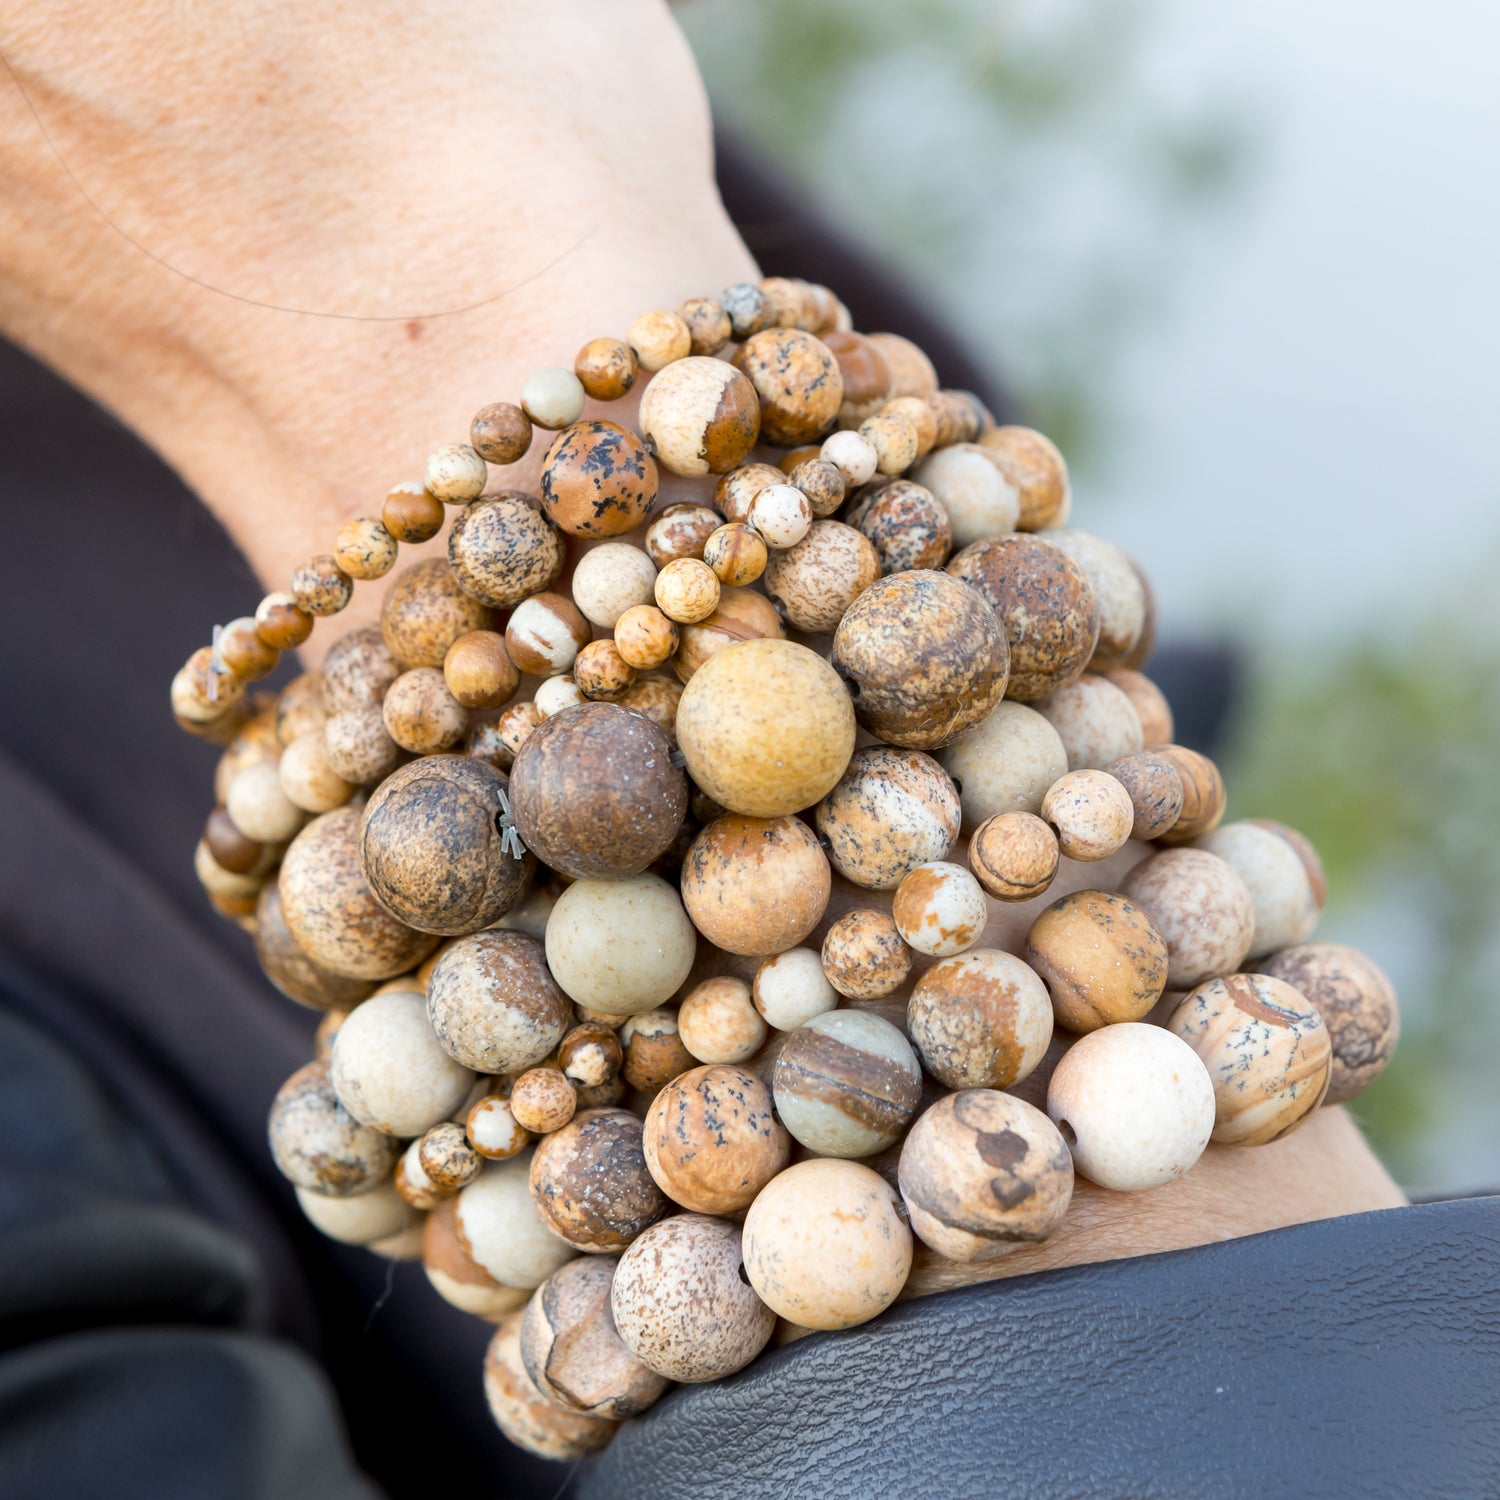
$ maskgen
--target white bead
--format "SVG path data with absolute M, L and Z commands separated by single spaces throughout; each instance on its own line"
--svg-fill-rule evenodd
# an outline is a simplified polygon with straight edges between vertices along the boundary
M 475 449 L 465 444 L 450 444 L 436 450 L 428 458 L 424 472 L 424 487 L 437 499 L 449 504 L 465 504 L 478 498 L 483 493 L 487 480 L 487 463 Z
M 937 755 L 941 763 L 959 788 L 964 828 L 972 833 L 979 825 L 998 814 L 1015 811 L 1038 813 L 1048 789 L 1069 770 L 1066 750 L 1055 728 L 1039 713 L 1025 705 L 1003 700 L 985 719 Z
M 390 1183 L 386 1182 L 370 1192 L 342 1198 L 331 1198 L 300 1187 L 295 1190 L 298 1202 L 309 1221 L 324 1234 L 343 1243 L 363 1245 L 395 1236 L 417 1221 L 419 1214 L 402 1200 Z
M 965 951 L 979 941 L 989 918 L 985 893 L 972 873 L 961 865 L 936 860 L 919 866 L 904 878 L 893 899 L 892 916 L 903 939 L 916 951 L 936 957 L 946 957 Z
M 949 516 L 955 551 L 984 538 L 1014 532 L 1020 512 L 1019 491 L 1007 481 L 989 455 L 977 444 L 963 443 L 936 450 L 914 469 L 910 477 L 930 490 Z
M 629 543 L 609 542 L 593 547 L 584 554 L 575 567 L 572 583 L 573 601 L 588 620 L 601 629 L 612 630 L 622 614 L 633 605 L 653 604 L 657 569 L 645 552 Z
M 306 821 L 306 813 L 289 798 L 283 788 L 278 763 L 262 762 L 245 767 L 237 774 L 230 785 L 226 801 L 227 812 L 236 829 L 247 838 L 263 843 L 281 843 L 293 838 Z
M 1239 876 L 1250 893 L 1254 914 L 1254 930 L 1247 959 L 1253 960 L 1307 940 L 1316 926 L 1319 908 L 1305 865 L 1291 845 L 1275 831 L 1250 820 L 1227 824 L 1195 841 L 1195 846 L 1221 858 Z
M 587 394 L 574 372 L 562 367 L 549 366 L 540 368 L 531 374 L 522 386 L 520 403 L 527 416 L 538 425 L 551 430 L 560 429 L 580 420 Z
M 491 1096 L 481 1101 L 468 1113 L 466 1125 L 469 1139 L 475 1150 L 487 1159 L 506 1160 L 518 1154 L 528 1142 L 529 1134 L 515 1120 L 507 1100 Z
M 1123 1192 L 1157 1187 L 1182 1175 L 1197 1161 L 1208 1143 L 1215 1121 L 1214 1087 L 1206 1067 L 1186 1041 L 1159 1027 L 1137 1022 L 1106 1026 L 1079 1039 L 1060 1060 L 1048 1086 L 1047 1110 L 1071 1148 L 1078 1172 L 1100 1186 Z
M 474 1262 L 503 1286 L 532 1289 L 576 1255 L 576 1250 L 551 1233 L 537 1213 L 529 1189 L 531 1152 L 506 1161 L 487 1163 L 478 1176 L 458 1193 L 456 1211 L 458 1226 Z
M 830 435 L 821 446 L 820 457 L 840 470 L 849 489 L 870 482 L 877 470 L 878 456 L 873 445 L 857 431 L 845 430 Z
M 828 981 L 819 953 L 809 948 L 794 948 L 764 961 L 756 975 L 753 988 L 754 1003 L 767 1024 L 781 1031 L 792 1031 L 820 1015 L 838 1008 L 839 994 Z
M 549 677 L 537 687 L 533 702 L 543 718 L 547 718 L 586 701 L 574 678 L 568 675 Z
M 771 484 L 758 492 L 751 504 L 747 519 L 749 524 L 761 535 L 768 547 L 783 550 L 794 546 L 807 535 L 813 520 L 810 503 L 803 492 L 790 484 Z

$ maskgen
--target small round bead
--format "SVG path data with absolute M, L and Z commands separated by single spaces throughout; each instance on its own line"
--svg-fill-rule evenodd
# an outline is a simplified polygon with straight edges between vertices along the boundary
M 988 452 L 974 443 L 962 443 L 936 450 L 914 469 L 912 478 L 929 491 L 948 518 L 954 548 L 965 548 L 981 539 L 1014 532 L 1020 509 L 1018 491 L 1007 481 Z
M 771 549 L 784 549 L 794 546 L 806 536 L 812 524 L 812 511 L 806 496 L 795 487 L 786 482 L 767 486 L 758 492 L 750 506 L 746 519 Z
M 381 521 L 390 536 L 398 543 L 420 544 L 436 536 L 444 525 L 446 517 L 442 502 L 431 496 L 419 482 L 406 482 L 395 487 L 388 493 L 382 507 Z
M 476 1152 L 487 1160 L 507 1160 L 519 1154 L 531 1141 L 530 1133 L 516 1121 L 507 1100 L 491 1095 L 476 1102 L 468 1114 L 465 1125 L 466 1136 Z
M 444 678 L 449 691 L 458 702 L 467 708 L 494 708 L 502 706 L 514 696 L 519 686 L 521 675 L 507 653 L 504 638 L 495 631 L 477 631 L 460 637 L 448 648 L 443 665 Z
M 332 644 L 325 658 L 321 681 L 322 703 L 329 716 L 351 710 L 380 706 L 389 688 L 400 675 L 402 668 L 387 648 L 378 629 L 368 625 L 348 632 Z
M 834 356 L 819 339 L 794 328 L 769 328 L 744 340 L 733 361 L 755 388 L 761 407 L 761 431 L 766 442 L 787 447 L 818 440 L 836 418 L 843 398 L 843 382 Z
M 334 556 L 339 567 L 352 578 L 363 580 L 377 579 L 388 573 L 395 563 L 398 551 L 397 540 L 378 518 L 360 517 L 344 523 L 336 534 Z
M 251 617 L 242 617 L 229 622 L 220 632 L 216 649 L 223 667 L 241 681 L 258 681 L 271 673 L 275 668 L 279 659 L 279 650 L 268 645 L 259 636 L 256 621 Z
M 564 674 L 571 670 L 579 650 L 590 638 L 589 624 L 572 600 L 559 593 L 541 591 L 522 601 L 510 615 L 505 632 L 506 651 L 514 665 L 524 674 L 546 677 Z
M 427 460 L 424 472 L 424 486 L 428 493 L 445 504 L 465 505 L 479 498 L 486 485 L 488 474 L 486 460 L 473 448 L 466 444 L 449 444 L 434 451 Z
M 621 1071 L 624 1079 L 630 1086 L 644 1092 L 652 1092 L 694 1067 L 694 1060 L 681 1043 L 676 1010 L 655 1009 L 626 1018 L 618 1033 L 625 1053 Z
M 925 487 L 908 480 L 897 480 L 869 492 L 846 516 L 847 523 L 869 539 L 879 555 L 883 574 L 942 568 L 954 544 L 947 514 Z
M 613 401 L 621 398 L 633 388 L 637 379 L 638 363 L 634 350 L 621 340 L 602 337 L 591 340 L 580 349 L 575 359 L 574 372 L 589 397 L 599 401 Z
M 1171 830 L 1180 819 L 1183 805 L 1183 790 L 1181 778 L 1173 765 L 1154 751 L 1146 750 L 1125 757 L 1110 764 L 1106 769 L 1126 790 L 1131 799 L 1134 816 L 1131 837 L 1141 841 L 1150 841 Z
M 771 1091 L 753 1072 L 729 1065 L 696 1066 L 665 1083 L 645 1116 L 643 1147 L 647 1166 L 658 1186 L 675 1202 L 695 1212 L 729 1215 L 747 1208 L 760 1190 L 788 1164 L 790 1137 L 775 1116 Z
M 798 947 L 766 959 L 756 972 L 752 992 L 754 1005 L 766 1023 L 779 1031 L 792 1031 L 819 1015 L 837 1008 L 840 997 L 825 972 L 823 960 L 815 950 Z
M 299 608 L 291 594 L 284 592 L 273 592 L 265 596 L 257 607 L 255 617 L 257 633 L 266 644 L 277 650 L 291 650 L 303 644 L 310 636 L 315 622 L 311 616 Z
M 824 335 L 822 341 L 834 355 L 839 367 L 843 388 L 843 397 L 838 419 L 846 426 L 855 426 L 878 411 L 894 394 L 894 374 L 880 347 L 865 335 L 834 330 Z
M 715 946 L 735 954 L 759 956 L 782 952 L 806 939 L 821 919 L 832 887 L 829 862 L 812 831 L 797 817 L 748 818 L 730 814 L 715 819 L 702 831 L 689 849 L 681 871 L 682 898 L 692 922 Z
M 1060 854 L 1058 837 L 1043 819 L 1030 813 L 1012 811 L 988 819 L 974 832 L 968 847 L 969 866 L 987 894 L 1003 902 L 1027 901 L 1043 893 L 1050 885 L 1057 871 Z
M 551 1232 L 532 1195 L 529 1181 L 531 1162 L 524 1157 L 486 1165 L 478 1177 L 458 1194 L 453 1215 L 461 1247 L 466 1247 L 471 1261 L 502 1286 L 523 1289 L 538 1286 L 559 1267 L 573 1258 L 574 1251 Z M 433 1264 L 428 1260 L 429 1275 Z
M 323 1234 L 342 1243 L 374 1247 L 374 1243 L 405 1233 L 419 1216 L 399 1196 L 389 1181 L 371 1190 L 349 1198 L 335 1198 L 302 1188 L 295 1189 L 299 1206 L 310 1223 Z
M 568 709 L 579 706 L 587 701 L 577 683 L 571 675 L 549 678 L 539 686 L 533 701 L 541 719 L 554 717 Z
M 520 1448 L 545 1460 L 575 1461 L 606 1446 L 614 1434 L 617 1424 L 560 1406 L 537 1388 L 524 1368 L 519 1345 L 520 1314 L 514 1314 L 501 1320 L 488 1347 L 484 1365 L 484 1390 L 491 1414 L 503 1434 Z
M 1132 703 L 1120 689 L 1103 677 L 1087 673 L 1036 703 L 1036 708 L 1056 729 L 1067 753 L 1070 770 L 1098 769 L 1143 749 L 1143 736 L 1139 717 Z
M 347 605 L 352 594 L 353 583 L 349 576 L 342 571 L 331 553 L 313 557 L 292 574 L 290 589 L 297 607 L 309 615 L 323 617 L 338 613 Z
M 230 785 L 226 802 L 226 810 L 235 827 L 247 838 L 265 844 L 283 843 L 293 838 L 306 820 L 305 811 L 288 797 L 282 787 L 278 764 L 260 763 L 241 770 Z
M 821 458 L 838 469 L 850 491 L 871 481 L 877 472 L 879 456 L 873 444 L 859 432 L 845 430 L 833 434 L 824 440 L 819 450 Z
M 539 1143 L 530 1165 L 531 1196 L 542 1219 L 556 1235 L 577 1249 L 595 1253 L 619 1251 L 668 1211 L 669 1203 L 648 1172 L 642 1148 L 642 1122 L 626 1110 L 612 1108 L 586 1111 Z
M 676 891 L 657 876 L 644 874 L 620 879 L 581 879 L 569 886 L 555 905 L 546 929 L 546 959 L 557 982 L 576 1003 L 607 1014 L 630 1015 L 660 1007 L 681 987 L 690 972 L 695 952 L 695 933 Z
M 634 605 L 652 603 L 657 570 L 646 553 L 627 543 L 612 542 L 592 548 L 579 559 L 572 578 L 572 592 L 575 603 L 589 621 L 601 629 L 611 630 L 624 611 Z
M 966 1263 L 993 1260 L 1022 1244 L 1046 1240 L 1063 1222 L 1073 1195 L 1073 1161 L 1061 1134 L 1044 1113 L 1021 1100 L 987 1087 L 942 1097 L 918 1118 L 903 1145 L 898 1172 L 901 1193 L 915 1234 L 946 1259 Z
M 583 647 L 574 664 L 573 677 L 584 697 L 592 701 L 618 702 L 635 682 L 635 668 L 624 659 L 613 640 L 599 640 Z
M 764 574 L 768 594 L 779 603 L 790 625 L 813 633 L 834 630 L 855 600 L 881 576 L 880 558 L 872 543 L 854 528 L 834 520 L 814 521 L 800 542 L 771 554 Z M 768 490 L 755 503 L 760 505 Z
M 1291 986 L 1316 1008 L 1328 1030 L 1332 1048 L 1331 1081 L 1325 1101 L 1331 1105 L 1343 1103 L 1359 1094 L 1379 1077 L 1394 1052 L 1399 1036 L 1399 1014 L 1395 991 L 1386 975 L 1373 961 L 1353 948 L 1331 942 L 1288 947 L 1261 964 L 1262 972 Z
M 1076 1171 L 1099 1186 L 1120 1191 L 1136 1191 L 1156 1187 L 1180 1177 L 1198 1160 L 1209 1141 L 1214 1123 L 1214 1088 L 1208 1072 L 1192 1049 L 1170 1032 L 1143 1022 L 1106 1026 L 1081 1038 L 1061 1058 L 1048 1085 L 1047 1111 L 1071 1149 Z
M 817 456 L 798 463 L 789 473 L 790 482 L 806 495 L 815 518 L 825 518 L 833 515 L 844 501 L 847 489 L 842 473 L 835 465 Z
M 295 1071 L 278 1090 L 269 1113 L 268 1130 L 270 1149 L 277 1168 L 293 1185 L 331 1197 L 355 1196 L 373 1190 L 388 1178 L 400 1153 L 393 1138 L 357 1122 L 340 1103 L 331 1085 L 327 1061 L 314 1061 Z
M 482 1160 L 467 1140 L 464 1127 L 449 1120 L 433 1127 L 420 1139 L 418 1159 L 423 1171 L 435 1186 L 444 1192 L 456 1192 L 476 1178 L 482 1168 Z
M 1254 907 L 1249 893 L 1240 877 L 1218 857 L 1200 849 L 1172 849 L 1155 855 L 1132 868 L 1121 885 L 1120 893 L 1146 911 L 1167 943 L 1169 957 L 1168 988 L 1186 989 L 1237 969 L 1248 952 L 1254 929 Z
M 830 984 L 838 993 L 855 1000 L 875 1000 L 891 994 L 905 982 L 912 963 L 912 950 L 904 943 L 892 918 L 886 913 L 870 909 L 859 909 L 846 914 L 831 926 L 825 937 L 821 953 L 823 970 Z
M 746 520 L 755 496 L 765 487 L 786 482 L 786 475 L 782 470 L 772 465 L 753 463 L 741 467 L 722 477 L 717 483 L 714 493 L 714 507 L 730 522 Z
M 194 851 L 194 872 L 209 899 L 221 913 L 231 916 L 252 915 L 263 880 L 262 875 L 256 871 L 243 875 L 231 873 L 218 866 L 201 839 Z M 271 862 L 263 852 L 262 864 Z
M 978 943 L 988 920 L 988 906 L 982 889 L 967 868 L 937 860 L 917 867 L 901 880 L 893 901 L 892 916 L 905 942 L 919 952 L 940 958 L 960 953 Z
M 540 480 L 541 503 L 550 521 L 569 534 L 594 538 L 618 536 L 642 523 L 657 493 L 659 478 L 656 462 L 634 433 L 614 422 L 592 419 L 573 423 L 557 434 L 543 462 Z
M 503 491 L 468 506 L 455 522 L 448 539 L 448 555 L 453 577 L 464 592 L 479 603 L 496 608 L 510 608 L 538 591 L 548 589 L 561 572 L 564 558 L 563 542 L 557 531 L 524 495 Z
M 720 359 L 695 356 L 668 365 L 650 381 L 640 403 L 640 431 L 663 466 L 673 473 L 686 476 L 727 473 L 738 467 L 753 449 L 760 430 L 760 404 L 755 390 L 743 373 Z
M 755 582 L 766 570 L 768 550 L 764 541 L 752 527 L 742 522 L 732 522 L 715 529 L 703 546 L 703 560 L 712 570 L 722 585 L 741 587 Z
M 616 622 L 614 629 L 614 644 L 622 660 L 635 669 L 645 671 L 660 666 L 677 652 L 680 634 L 675 622 L 654 605 L 635 605 L 625 611 Z
M 1127 662 L 1136 646 L 1146 623 L 1146 595 L 1141 576 L 1130 557 L 1115 544 L 1093 534 L 1071 528 L 1057 528 L 1041 533 L 1045 539 L 1071 556 L 1088 575 L 1100 611 L 1100 637 L 1091 663 L 1093 670 L 1101 672 Z
M 616 1331 L 638 1360 L 668 1380 L 702 1382 L 721 1379 L 748 1365 L 767 1344 L 775 1327 L 775 1314 L 746 1283 L 743 1277 L 740 1227 L 698 1214 L 680 1214 L 664 1220 L 645 1231 L 621 1256 L 610 1291 Z
M 511 705 L 503 711 L 495 725 L 497 738 L 513 760 L 530 733 L 543 722 L 543 714 L 534 702 Z
M 763 277 L 758 285 L 767 300 L 770 327 L 799 328 L 806 320 L 810 310 L 806 300 L 807 283 L 794 278 L 778 277 Z
M 736 340 L 743 341 L 768 326 L 770 320 L 769 305 L 764 293 L 753 283 L 744 282 L 731 285 L 720 294 L 718 302 L 730 319 L 732 336 Z
M 510 1106 L 517 1123 L 535 1135 L 550 1134 L 567 1125 L 577 1111 L 577 1096 L 573 1085 L 558 1068 L 542 1066 L 529 1069 L 516 1078 L 510 1092 Z
M 1041 714 L 1021 704 L 1006 701 L 998 704 L 987 718 L 943 752 L 941 762 L 960 791 L 965 826 L 972 828 L 1002 813 L 1018 811 L 1038 813 L 1049 788 L 1068 771 L 1065 749 L 1055 729 Z
M 787 1035 L 773 1065 L 772 1084 L 778 1117 L 798 1142 L 821 1155 L 854 1158 L 871 1155 L 898 1142 L 920 1103 L 922 1087 L 920 1066 L 909 1042 L 898 1028 L 871 1011 L 835 1010 L 820 1014 Z
M 680 627 L 680 647 L 674 662 L 674 671 L 685 684 L 709 658 L 726 647 L 748 640 L 784 639 L 785 631 L 779 612 L 764 595 L 751 589 L 721 585 L 719 608 L 704 621 Z
M 916 396 L 895 397 L 885 404 L 882 411 L 899 415 L 910 423 L 917 437 L 917 456 L 918 460 L 926 457 L 937 444 L 938 426 L 934 413 L 925 400 Z
M 389 585 L 382 606 L 380 628 L 385 644 L 399 663 L 406 667 L 441 667 L 448 648 L 460 635 L 490 627 L 489 610 L 461 587 L 445 559 L 429 559 L 404 568 Z
M 1053 1007 L 1042 979 L 1017 957 L 997 949 L 978 949 L 935 963 L 916 984 L 908 1006 L 907 1029 L 927 1071 L 947 1087 L 1007 1089 L 1029 1076 L 1044 1058 L 1053 1033 Z
M 1183 789 L 1183 809 L 1178 821 L 1171 830 L 1160 836 L 1162 842 L 1175 845 L 1189 842 L 1211 832 L 1222 819 L 1226 803 L 1226 794 L 1222 777 L 1215 763 L 1205 755 L 1177 745 L 1167 745 L 1155 752 L 1169 762 L 1178 773 Z
M 265 846 L 259 841 L 246 836 L 235 824 L 224 807 L 214 807 L 205 824 L 202 840 L 216 866 L 235 875 L 251 875 L 264 866 L 266 855 Z
M 981 443 L 1010 485 L 1017 491 L 1019 502 L 1018 528 L 1028 532 L 1066 525 L 1071 503 L 1071 494 L 1066 464 L 1054 444 L 1042 434 L 1023 427 L 1004 426 L 984 434 Z
M 1058 779 L 1043 798 L 1041 817 L 1054 829 L 1061 854 L 1076 861 L 1098 861 L 1116 852 L 1130 839 L 1135 813 L 1128 791 L 1113 777 L 1098 770 L 1075 770 Z
M 467 712 L 448 690 L 442 671 L 432 667 L 421 667 L 406 672 L 393 683 L 384 700 L 383 716 L 387 732 L 398 745 L 415 754 L 426 755 L 450 749 L 460 741 L 467 728 Z
M 470 440 L 473 449 L 487 462 L 500 466 L 513 464 L 526 455 L 532 440 L 532 422 L 521 408 L 510 402 L 497 402 L 483 407 L 475 415 L 471 423 Z
M 558 1063 L 569 1082 L 579 1087 L 595 1087 L 605 1084 L 617 1074 L 624 1058 L 618 1037 L 610 1025 L 594 1022 L 574 1027 L 564 1037 L 558 1048 Z
M 1212 1139 L 1223 1144 L 1262 1145 L 1282 1138 L 1306 1122 L 1324 1099 L 1331 1079 L 1332 1053 L 1330 1035 L 1314 1005 L 1284 981 L 1261 974 L 1235 974 L 1209 981 L 1188 992 L 1165 1023 L 1170 1032 L 1182 1038 L 1203 1062 L 1213 1083 L 1216 1111 Z
M 868 889 L 894 890 L 915 867 L 945 858 L 960 832 L 961 808 L 958 794 L 948 776 L 933 758 L 919 751 L 874 745 L 855 752 L 842 778 L 817 807 L 815 821 L 833 867 L 845 878 Z
M 1117 667 L 1104 675 L 1129 698 L 1136 710 L 1142 726 L 1143 746 L 1148 750 L 1159 749 L 1172 743 L 1174 736 L 1174 721 L 1170 706 L 1161 689 L 1141 672 Z
M 198 648 L 173 678 L 170 695 L 173 712 L 183 725 L 210 725 L 225 719 L 244 695 L 245 684 L 219 665 L 211 646 Z
M 1072 893 L 1051 904 L 1034 922 L 1027 937 L 1026 958 L 1048 987 L 1058 1023 L 1074 1033 L 1092 1032 L 1102 1026 L 1145 1019 L 1161 997 L 1168 977 L 1168 945 L 1147 912 L 1117 893 L 1087 890 Z
M 666 564 L 657 575 L 654 587 L 655 602 L 669 620 L 679 624 L 692 624 L 705 619 L 717 610 L 720 596 L 719 580 L 707 564 L 697 558 L 679 558 Z
M 895 1191 L 877 1173 L 859 1163 L 834 1158 L 799 1162 L 774 1178 L 751 1206 L 742 1229 L 745 1271 L 758 1296 L 779 1315 L 800 1326 L 817 1329 L 847 1328 L 870 1320 L 895 1301 L 906 1282 L 912 1259 L 912 1235 L 901 1215 Z
M 285 750 L 279 764 L 279 776 L 282 789 L 288 799 L 305 812 L 319 814 L 330 811 L 347 803 L 355 793 L 355 786 L 337 774 L 329 763 L 323 730 L 311 730 L 292 742 Z
M 751 987 L 742 980 L 725 976 L 706 980 L 696 986 L 682 1001 L 678 1015 L 680 1038 L 691 1055 L 701 1062 L 715 1064 L 737 1063 L 749 1058 L 764 1044 L 767 1026 L 752 1002 Z
M 861 422 L 858 431 L 877 452 L 877 473 L 890 476 L 901 475 L 916 462 L 918 446 L 916 430 L 911 422 L 898 412 L 883 410 Z
M 690 331 L 683 319 L 674 312 L 655 310 L 638 316 L 631 324 L 627 332 L 627 342 L 636 354 L 640 367 L 652 374 L 689 355 L 692 341 Z
M 1315 928 L 1324 904 L 1326 885 L 1321 862 L 1306 839 L 1281 825 L 1263 820 L 1244 820 L 1222 826 L 1198 840 L 1196 846 L 1224 860 L 1243 880 L 1251 896 L 1254 912 L 1254 931 L 1246 959 L 1255 960 L 1308 938 Z
M 938 390 L 938 378 L 929 358 L 916 344 L 900 335 L 889 333 L 873 333 L 867 337 L 881 351 L 892 371 L 896 392 L 901 396 L 919 396 Z
M 402 750 L 387 732 L 382 708 L 372 707 L 345 711 L 328 718 L 322 729 L 325 759 L 333 773 L 354 785 L 369 785 L 381 780 L 397 767 L 402 758 Z
M 561 367 L 549 366 L 534 371 L 522 385 L 520 403 L 523 413 L 533 425 L 550 430 L 560 430 L 577 421 L 582 414 L 585 400 L 585 389 L 575 373 Z
M 705 506 L 690 504 L 675 504 L 666 508 L 653 520 L 645 535 L 644 546 L 653 563 L 660 569 L 681 558 L 702 558 L 707 540 L 722 525 L 717 512 Z

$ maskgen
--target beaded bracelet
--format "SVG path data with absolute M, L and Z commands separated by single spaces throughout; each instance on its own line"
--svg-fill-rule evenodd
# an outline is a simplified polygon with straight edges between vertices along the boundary
M 860 335 L 827 288 L 773 277 L 644 317 L 475 415 L 468 443 L 447 446 L 290 579 L 192 656 L 171 685 L 179 723 L 225 745 L 196 865 L 213 905 L 251 930 L 267 978 L 289 998 L 324 1011 L 314 1060 L 287 1080 L 270 1110 L 270 1149 L 310 1221 L 334 1238 L 423 1264 L 444 1299 L 497 1325 L 483 1373 L 494 1418 L 513 1441 L 554 1459 L 591 1452 L 674 1383 L 721 1379 L 758 1356 L 780 1318 L 812 1330 L 857 1326 L 900 1297 L 917 1254 L 979 1263 L 1057 1230 L 1076 1176 L 1117 1191 L 1145 1191 L 1183 1175 L 1209 1145 L 1273 1142 L 1378 1077 L 1397 1041 L 1397 1000 L 1381 970 L 1351 948 L 1307 942 L 1325 900 L 1318 855 L 1295 831 L 1260 819 L 1224 824 L 1225 786 L 1212 760 L 1174 742 L 1171 707 L 1144 672 L 1156 616 L 1146 576 L 1118 545 L 1072 527 L 1065 462 L 1040 433 L 997 425 L 973 395 L 943 390 L 921 349 L 894 334 Z M 390 582 L 378 626 L 351 631 L 271 700 L 250 688 L 353 594 L 439 530 L 455 506 L 446 559 L 415 562 Z M 1134 840 L 1155 846 L 1118 885 L 1046 898 L 1063 861 L 1100 862 Z M 1038 903 L 1022 955 L 980 945 L 994 903 Z M 489 487 L 489 469 L 523 459 L 539 427 L 553 434 L 536 495 Z M 1039 1110 L 1010 1092 L 1043 1064 L 1056 1030 L 1069 1034 Z M 637 430 L 584 412 L 628 393 L 645 370 Z M 660 468 L 702 485 L 700 500 L 654 511 Z M 892 897 L 825 920 L 834 881 Z

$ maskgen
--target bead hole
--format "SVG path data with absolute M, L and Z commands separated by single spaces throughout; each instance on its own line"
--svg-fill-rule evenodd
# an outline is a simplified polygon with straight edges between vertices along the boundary
M 745 1266 L 742 1261 L 738 1268 L 738 1275 L 743 1284 L 747 1286 L 751 1285 L 749 1276 Z
M 955 793 L 961 796 L 963 788 L 963 784 L 961 779 L 957 777 L 950 777 Z
M 1076 1132 L 1069 1121 L 1065 1119 L 1057 1121 L 1057 1127 L 1066 1144 L 1071 1148 L 1077 1146 L 1077 1137 Z

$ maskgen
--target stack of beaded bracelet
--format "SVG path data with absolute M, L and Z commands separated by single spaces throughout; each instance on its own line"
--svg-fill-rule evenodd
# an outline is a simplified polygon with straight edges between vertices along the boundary
M 1346 947 L 1307 943 L 1325 897 L 1318 856 L 1295 831 L 1257 819 L 1222 826 L 1225 788 L 1211 760 L 1174 743 L 1171 708 L 1142 670 L 1154 637 L 1152 594 L 1137 564 L 1114 543 L 1070 527 L 1067 469 L 1044 436 L 995 423 L 974 396 L 941 389 L 923 352 L 894 334 L 861 335 L 825 288 L 772 278 L 645 317 L 525 382 L 519 405 L 493 404 L 386 502 L 188 660 L 171 690 L 183 726 L 226 744 L 196 865 L 215 907 L 251 928 L 266 975 L 289 998 L 325 1010 L 316 1058 L 286 1081 L 270 1113 L 270 1148 L 312 1222 L 334 1238 L 422 1261 L 442 1297 L 497 1326 L 483 1376 L 496 1421 L 515 1442 L 553 1458 L 589 1453 L 673 1383 L 718 1379 L 754 1360 L 780 1318 L 813 1330 L 858 1325 L 900 1297 L 916 1256 L 979 1262 L 1054 1232 L 1081 1177 L 1133 1192 L 1172 1182 L 1209 1146 L 1273 1142 L 1378 1076 L 1398 1035 L 1395 995 L 1376 965 Z M 393 579 L 378 626 L 350 631 L 271 703 L 249 689 L 367 580 L 442 529 L 446 504 L 459 508 L 443 560 L 418 561 Z M 489 468 L 520 461 L 539 427 L 553 433 L 536 496 L 490 487 Z M 1022 955 L 980 945 L 995 903 L 1036 903 Z M 1058 870 L 1107 859 L 1133 839 L 1150 846 L 1113 891 Z M 643 369 L 638 431 L 584 412 L 628 393 Z M 693 495 L 653 513 L 662 468 Z

